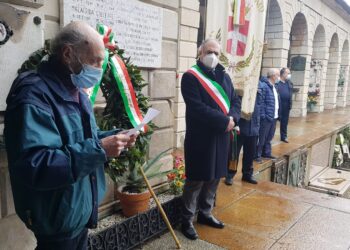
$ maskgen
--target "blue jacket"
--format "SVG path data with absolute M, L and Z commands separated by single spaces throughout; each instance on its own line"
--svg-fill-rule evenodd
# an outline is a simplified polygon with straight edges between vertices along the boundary
M 69 79 L 69 73 L 59 70 L 64 67 L 50 60 L 41 64 L 37 72 L 31 71 L 19 75 L 13 84 L 7 99 L 7 108 L 5 116 L 5 140 L 8 157 L 10 175 L 16 212 L 29 229 L 33 231 L 37 238 L 50 239 L 60 239 L 73 238 L 86 227 L 95 227 L 97 223 L 97 214 L 98 204 L 104 196 L 105 190 L 104 164 L 106 160 L 106 154 L 100 144 L 99 139 L 115 133 L 115 131 L 102 132 L 98 131 L 90 102 L 86 94 L 75 89 L 80 102 L 73 98 L 66 87 L 70 80 L 65 81 L 61 76 L 66 75 Z
M 260 112 L 261 106 L 263 99 L 263 88 L 262 90 L 263 84 L 259 81 L 258 88 L 255 103 L 254 111 L 250 120 L 247 120 L 241 117 L 240 121 L 239 119 L 240 134 L 244 136 L 257 136 L 259 135 L 260 123 Z
M 269 121 L 273 121 L 275 116 L 275 99 L 273 91 L 273 86 L 268 80 L 266 77 L 261 77 L 260 81 L 262 85 L 262 93 L 263 98 L 260 110 L 260 116 L 261 120 L 265 119 Z M 278 111 L 278 117 L 280 117 L 281 108 L 280 107 Z M 279 108 L 281 104 L 279 94 L 278 96 L 279 104 Z
M 279 94 L 283 85 L 284 84 L 288 84 L 289 94 L 288 106 L 289 110 L 292 108 L 293 98 L 293 84 L 290 80 L 286 80 L 286 83 L 284 83 L 280 81 L 277 84 L 276 82 L 276 87 L 275 85 L 277 91 L 278 91 Z M 282 99 L 281 101 L 283 101 Z

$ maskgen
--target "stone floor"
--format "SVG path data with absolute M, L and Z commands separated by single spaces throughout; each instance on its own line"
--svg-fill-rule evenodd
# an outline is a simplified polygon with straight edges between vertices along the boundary
M 206 226 L 195 224 L 201 240 L 193 242 L 187 240 L 177 231 L 179 237 L 184 249 L 298 249 L 302 250 L 307 249 L 350 249 L 350 200 L 304 189 L 295 188 L 266 181 L 259 182 L 258 186 L 241 182 L 239 176 L 236 176 L 234 185 L 229 187 L 221 183 L 218 190 L 216 206 L 213 212 L 215 216 L 227 223 L 223 230 L 210 228 Z M 273 154 L 278 157 L 289 154 L 301 147 L 315 144 L 322 141 L 333 133 L 339 131 L 350 124 L 350 107 L 331 111 L 326 111 L 321 114 L 311 114 L 304 118 L 294 118 L 290 119 L 289 134 L 290 143 L 286 144 L 279 141 L 279 133 L 278 129 L 273 142 Z M 176 249 L 169 232 L 161 237 L 146 244 L 142 249 Z M 254 169 L 262 169 L 270 161 L 266 161 L 262 164 L 256 164 Z

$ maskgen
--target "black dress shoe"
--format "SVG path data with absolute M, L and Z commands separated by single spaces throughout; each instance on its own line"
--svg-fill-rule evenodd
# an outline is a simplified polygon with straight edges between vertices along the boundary
M 263 162 L 263 161 L 261 157 L 259 157 L 255 159 L 256 162 L 260 164 Z
M 185 223 L 182 223 L 181 227 L 181 231 L 185 237 L 191 240 L 196 240 L 198 237 L 198 235 L 192 223 L 187 222 L 183 222 Z
M 282 139 L 281 141 L 286 143 L 290 143 L 289 142 L 287 139 Z
M 274 159 L 276 159 L 276 157 L 272 155 L 262 155 L 263 158 Z
M 197 219 L 197 223 L 220 229 L 224 228 L 224 223 L 218 220 L 213 216 L 207 217 L 200 213 L 198 213 Z
M 258 184 L 258 182 L 253 178 L 255 177 L 244 177 L 243 175 L 242 180 L 242 181 L 247 182 L 251 184 Z
M 225 184 L 229 186 L 232 186 L 233 184 L 233 178 L 226 178 L 225 180 Z

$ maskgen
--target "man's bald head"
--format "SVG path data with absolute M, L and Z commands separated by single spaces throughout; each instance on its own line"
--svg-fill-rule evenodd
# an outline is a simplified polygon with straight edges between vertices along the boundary
M 267 75 L 266 75 L 270 82 L 273 84 L 278 82 L 279 76 L 280 74 L 278 69 L 276 68 L 271 68 L 267 70 Z
M 74 59 L 74 55 L 81 63 L 85 63 L 97 67 L 101 67 L 101 62 L 104 57 L 104 46 L 102 38 L 97 31 L 87 24 L 83 22 L 79 21 L 74 21 L 65 26 L 56 36 L 53 40 L 51 44 L 51 53 L 58 58 L 65 64 L 70 65 Z M 79 71 L 76 65 L 73 65 L 74 71 Z

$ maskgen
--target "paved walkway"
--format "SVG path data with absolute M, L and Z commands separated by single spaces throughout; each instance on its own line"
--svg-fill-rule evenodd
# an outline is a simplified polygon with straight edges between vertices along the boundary
M 226 227 L 221 230 L 195 224 L 201 239 L 193 242 L 186 239 L 177 231 L 185 249 L 297 249 L 303 250 L 308 249 L 341 249 L 345 250 L 350 249 L 350 200 L 329 195 L 269 182 L 259 182 L 258 186 L 240 182 L 238 175 L 233 186 L 229 187 L 221 183 L 219 187 L 216 206 L 214 210 L 215 216 L 226 223 Z M 325 139 L 331 134 L 342 129 L 350 124 L 350 107 L 317 114 L 311 114 L 304 118 L 291 118 L 289 133 L 290 144 L 286 144 L 279 141 L 279 133 L 276 133 L 273 145 L 273 152 L 276 156 L 281 157 L 290 153 L 303 146 L 310 146 Z M 145 245 L 143 249 L 175 249 L 175 245 L 168 233 L 159 238 Z M 267 163 L 256 165 L 256 168 L 262 168 Z

